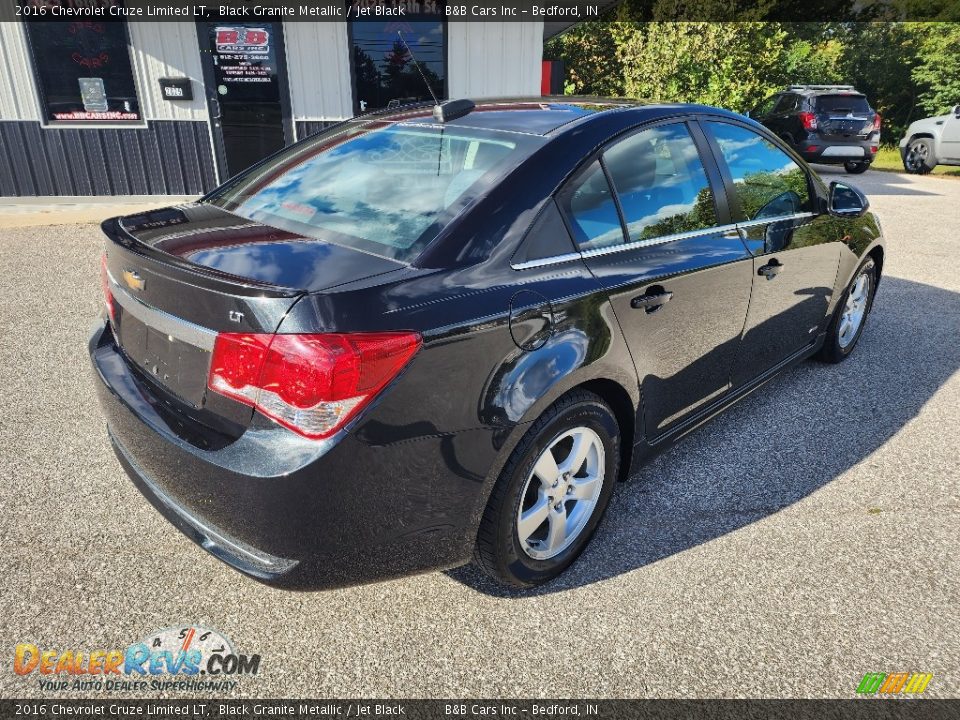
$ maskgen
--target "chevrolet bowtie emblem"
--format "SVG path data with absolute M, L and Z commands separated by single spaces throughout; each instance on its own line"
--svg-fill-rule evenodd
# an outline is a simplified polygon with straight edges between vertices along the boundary
M 127 270 L 123 272 L 123 278 L 127 286 L 132 290 L 143 291 L 145 287 L 145 280 L 135 271 Z

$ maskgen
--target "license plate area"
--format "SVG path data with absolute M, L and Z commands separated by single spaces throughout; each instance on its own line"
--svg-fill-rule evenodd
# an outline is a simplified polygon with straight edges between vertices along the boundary
M 155 381 L 194 408 L 201 407 L 205 391 L 211 356 L 210 352 L 178 339 L 172 335 L 147 325 L 133 314 L 121 306 L 118 310 L 118 340 L 121 349 L 130 362 Z

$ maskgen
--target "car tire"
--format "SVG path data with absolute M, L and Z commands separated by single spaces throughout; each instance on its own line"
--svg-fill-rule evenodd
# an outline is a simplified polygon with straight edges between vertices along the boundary
M 907 173 L 921 175 L 930 173 L 937 166 L 937 162 L 934 152 L 933 144 L 929 138 L 918 138 L 911 141 L 908 145 L 907 151 L 903 157 L 903 162 L 904 168 Z
M 511 454 L 494 487 L 480 523 L 475 550 L 475 563 L 497 582 L 520 588 L 531 588 L 553 579 L 573 563 L 589 542 L 607 507 L 619 471 L 621 438 L 618 423 L 610 407 L 595 394 L 579 389 L 561 398 L 537 419 Z M 574 445 L 585 450 L 580 467 L 572 468 Z
M 870 166 L 870 162 L 855 161 L 848 161 L 844 163 L 844 167 L 847 173 L 856 174 L 863 174 Z
M 872 308 L 877 282 L 876 264 L 873 259 L 868 257 L 860 266 L 842 295 L 828 329 L 824 343 L 818 355 L 818 359 L 830 363 L 838 363 L 846 359 L 856 346 L 862 334 L 868 315 Z

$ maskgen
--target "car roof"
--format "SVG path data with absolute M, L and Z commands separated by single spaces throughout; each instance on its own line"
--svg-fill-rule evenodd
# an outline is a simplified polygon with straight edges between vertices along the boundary
M 782 93 L 793 93 L 808 96 L 835 95 L 841 95 L 862 96 L 863 94 L 852 86 L 846 85 L 796 85 L 785 88 Z
M 475 108 L 465 115 L 446 122 L 444 126 L 501 131 L 543 136 L 552 136 L 572 129 L 593 118 L 612 113 L 639 110 L 652 119 L 658 115 L 680 111 L 734 114 L 719 109 L 700 105 L 655 103 L 637 99 L 571 96 L 545 96 L 541 97 L 516 97 L 475 99 Z M 398 108 L 371 113 L 362 117 L 384 122 L 434 122 L 432 115 L 432 103 L 417 103 Z

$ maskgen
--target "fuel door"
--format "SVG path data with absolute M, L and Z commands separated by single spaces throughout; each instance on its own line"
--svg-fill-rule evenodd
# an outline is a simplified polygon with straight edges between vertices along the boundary
M 554 322 L 552 306 L 547 298 L 533 291 L 521 290 L 511 297 L 509 319 L 511 335 L 516 345 L 524 351 L 530 351 L 537 350 L 545 344 L 552 333 Z

